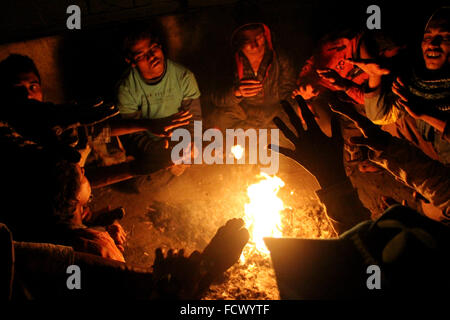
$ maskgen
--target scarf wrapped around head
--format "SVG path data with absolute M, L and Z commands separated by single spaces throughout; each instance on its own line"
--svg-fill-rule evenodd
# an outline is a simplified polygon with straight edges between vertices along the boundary
M 238 79 L 241 80 L 244 76 L 244 65 L 243 58 L 239 52 L 240 47 L 242 43 L 239 40 L 237 36 L 242 29 L 253 25 L 257 26 L 258 25 L 262 27 L 265 39 L 266 45 L 266 49 L 272 52 L 272 56 L 274 57 L 275 53 L 273 49 L 272 39 L 270 30 L 266 24 L 260 23 L 248 23 L 241 26 L 234 31 L 231 38 L 231 44 L 235 51 L 235 59 L 237 70 Z M 265 79 L 270 69 L 271 63 L 267 68 L 265 73 L 264 78 Z

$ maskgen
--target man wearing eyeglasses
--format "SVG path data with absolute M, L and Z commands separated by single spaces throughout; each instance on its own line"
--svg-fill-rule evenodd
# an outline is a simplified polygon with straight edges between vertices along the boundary
M 193 116 L 187 129 L 193 133 L 193 120 L 201 120 L 200 92 L 194 74 L 183 66 L 165 57 L 161 43 L 148 27 L 137 26 L 125 38 L 123 44 L 125 59 L 130 67 L 119 83 L 117 95 L 117 102 L 122 118 L 131 119 L 159 119 L 163 121 L 182 110 L 189 110 Z M 124 140 L 124 146 L 128 154 L 133 156 L 142 163 L 143 171 L 149 174 L 156 171 L 174 166 L 170 159 L 171 149 L 167 140 L 153 135 L 149 132 L 142 132 L 126 136 Z M 177 176 L 175 168 L 171 168 L 171 172 Z

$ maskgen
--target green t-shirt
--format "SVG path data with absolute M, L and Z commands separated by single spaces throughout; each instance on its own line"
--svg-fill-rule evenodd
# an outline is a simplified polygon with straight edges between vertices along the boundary
M 196 99 L 200 97 L 200 92 L 194 74 L 184 67 L 166 58 L 166 69 L 165 74 L 161 80 L 154 84 L 148 84 L 143 79 L 136 68 L 131 68 L 128 74 L 122 80 L 119 84 L 118 93 L 118 104 L 121 114 L 131 114 L 140 111 L 140 118 L 156 119 L 166 117 L 174 114 L 178 112 L 183 100 L 192 99 Z

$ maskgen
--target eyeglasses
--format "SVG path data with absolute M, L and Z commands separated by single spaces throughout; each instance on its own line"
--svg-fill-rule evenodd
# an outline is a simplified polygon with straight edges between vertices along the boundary
M 159 44 L 155 44 L 145 52 L 134 57 L 133 59 L 136 63 L 141 62 L 148 59 L 153 56 L 161 50 L 161 45 Z

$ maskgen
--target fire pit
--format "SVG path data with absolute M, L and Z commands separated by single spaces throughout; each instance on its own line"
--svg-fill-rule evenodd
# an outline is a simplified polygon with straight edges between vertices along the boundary
M 246 189 L 249 202 L 245 204 L 245 214 L 243 218 L 250 233 L 250 239 L 241 256 L 240 261 L 227 272 L 223 283 L 212 287 L 206 299 L 267 299 L 272 300 L 280 298 L 276 283 L 275 274 L 270 261 L 270 254 L 263 241 L 263 237 L 284 237 L 327 238 L 332 236 L 333 232 L 325 218 L 323 209 L 318 203 L 314 204 L 292 207 L 285 204 L 278 194 L 281 188 L 285 187 L 284 181 L 278 177 L 262 173 L 257 177 L 260 181 L 251 185 Z M 295 191 L 290 191 L 288 195 L 293 196 Z
M 262 240 L 266 236 L 283 237 L 328 238 L 334 236 L 322 208 L 312 191 L 317 188 L 311 176 L 295 163 L 283 159 L 280 165 L 280 172 L 276 177 L 260 174 L 259 167 L 252 165 L 197 165 L 190 168 L 181 177 L 172 177 L 166 173 L 153 176 L 143 186 L 140 194 L 124 194 L 113 187 L 95 190 L 94 210 L 110 205 L 111 207 L 122 206 L 127 210 L 122 223 L 128 235 L 128 244 L 125 250 L 126 261 L 132 264 L 148 268 L 153 262 L 155 249 L 159 247 L 176 249 L 185 248 L 186 252 L 203 249 L 219 227 L 232 218 L 243 218 L 251 234 L 251 238 L 238 262 L 225 273 L 224 277 L 211 287 L 205 299 L 279 299 L 279 295 L 269 253 Z

